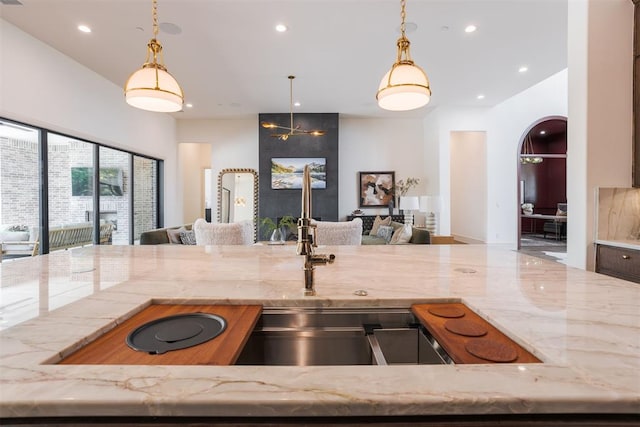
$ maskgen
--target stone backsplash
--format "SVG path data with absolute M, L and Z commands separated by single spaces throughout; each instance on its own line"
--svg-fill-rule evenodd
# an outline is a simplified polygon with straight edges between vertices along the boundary
M 597 239 L 602 240 L 640 240 L 640 188 L 599 188 L 597 195 Z

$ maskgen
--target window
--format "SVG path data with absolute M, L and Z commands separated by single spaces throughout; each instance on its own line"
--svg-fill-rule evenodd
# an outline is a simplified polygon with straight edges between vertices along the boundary
M 19 256 L 31 256 L 34 247 L 43 253 L 53 250 L 93 244 L 134 244 L 142 232 L 162 226 L 161 186 L 162 172 L 162 161 L 119 150 L 69 136 L 22 124 L 0 118 L 0 242 L 18 239 L 25 242 L 22 246 L 2 243 L 3 260 Z M 56 230 L 70 227 L 83 229 L 81 241 L 64 246 L 49 243 L 60 233 Z M 21 249 L 15 256 L 7 249 Z M 96 238 L 94 231 L 97 226 L 101 234 Z M 48 230 L 47 236 L 40 236 L 41 230 Z M 103 229 L 110 229 L 108 235 L 103 236 Z M 41 175 L 41 171 L 46 171 L 46 176 Z

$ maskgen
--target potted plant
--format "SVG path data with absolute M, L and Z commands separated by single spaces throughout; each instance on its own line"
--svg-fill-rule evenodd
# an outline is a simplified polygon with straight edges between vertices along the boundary
M 296 219 L 290 215 L 286 215 L 281 218 L 277 225 L 272 218 L 268 217 L 262 218 L 260 222 L 260 226 L 262 230 L 263 236 L 268 237 L 270 242 L 275 243 L 284 243 L 284 242 L 289 234 L 297 225 Z

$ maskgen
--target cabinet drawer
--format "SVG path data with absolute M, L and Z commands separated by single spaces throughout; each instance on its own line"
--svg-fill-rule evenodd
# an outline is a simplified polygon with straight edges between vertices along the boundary
M 635 282 L 640 283 L 640 251 L 636 250 L 616 247 L 603 245 L 598 245 L 596 259 L 596 272 L 605 274 L 616 277 Z

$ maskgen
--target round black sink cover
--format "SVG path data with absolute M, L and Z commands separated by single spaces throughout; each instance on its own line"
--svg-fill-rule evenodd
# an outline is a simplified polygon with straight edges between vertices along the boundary
M 185 313 L 156 319 L 141 326 L 129 333 L 126 339 L 127 345 L 134 350 L 147 352 L 151 354 L 160 354 L 170 351 L 188 348 L 208 341 L 220 335 L 226 328 L 226 320 L 218 315 L 206 313 Z

